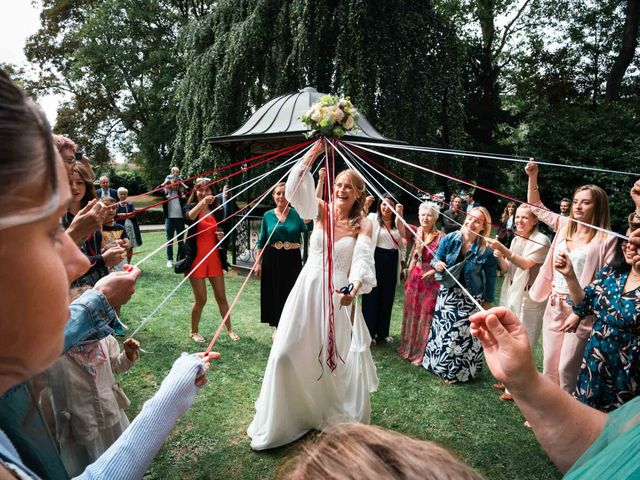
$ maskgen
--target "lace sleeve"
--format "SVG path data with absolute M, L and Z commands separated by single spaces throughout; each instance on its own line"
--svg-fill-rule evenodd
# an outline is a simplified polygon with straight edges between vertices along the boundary
M 363 294 L 369 293 L 377 284 L 375 272 L 375 265 L 373 261 L 373 250 L 371 238 L 365 234 L 359 234 L 354 249 L 349 277 L 350 282 L 358 282 L 362 285 L 358 293 Z
M 318 202 L 316 197 L 314 181 L 309 169 L 305 164 L 303 158 L 292 169 L 288 177 L 285 188 L 285 195 L 291 204 L 297 211 L 301 218 L 306 219 L 316 219 L 318 215 Z

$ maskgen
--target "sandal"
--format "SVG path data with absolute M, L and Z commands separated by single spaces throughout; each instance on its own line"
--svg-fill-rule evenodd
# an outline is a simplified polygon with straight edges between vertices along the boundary
M 236 342 L 240 340 L 240 338 L 232 329 L 231 331 L 227 331 L 227 333 L 230 338 L 233 342 Z
M 529 429 L 533 429 L 532 428 L 530 424 L 529 421 L 525 421 L 524 424 L 525 427 Z
M 491 387 L 497 390 L 505 391 L 505 385 L 502 383 L 494 383 L 496 384 L 492 384 Z
M 511 394 L 507 392 L 505 392 L 499 396 L 499 399 L 503 401 L 513 401 L 513 398 Z
M 388 344 L 392 344 L 394 342 L 394 338 L 390 336 L 386 336 L 388 337 L 385 337 L 385 342 Z
M 197 332 L 191 332 L 190 334 L 190 338 L 194 341 L 198 343 L 203 343 L 205 342 L 205 338 Z

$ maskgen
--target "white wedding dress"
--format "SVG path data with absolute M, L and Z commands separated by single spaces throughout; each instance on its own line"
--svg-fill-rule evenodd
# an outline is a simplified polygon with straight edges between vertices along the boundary
M 329 422 L 351 420 L 368 423 L 370 419 L 370 406 L 369 393 L 377 389 L 378 379 L 369 348 L 371 340 L 358 304 L 353 325 L 349 317 L 351 307 L 340 307 L 337 293 L 332 295 L 334 309 L 336 350 L 340 358 L 336 358 L 337 367 L 332 371 L 327 365 L 329 337 L 326 311 L 328 299 L 323 231 L 315 229 L 310 237 L 308 258 L 285 304 L 268 361 L 259 397 L 256 403 L 256 414 L 247 432 L 251 439 L 251 448 L 255 450 L 274 448 L 293 442 L 312 429 L 318 429 Z M 333 283 L 336 290 L 355 281 L 361 282 L 362 286 L 359 293 L 368 293 L 376 284 L 370 237 L 361 233 L 357 238 L 344 237 L 335 242 L 333 252 Z M 290 175 L 286 186 L 286 196 L 303 218 L 317 218 L 317 202 L 312 176 L 300 162 Z

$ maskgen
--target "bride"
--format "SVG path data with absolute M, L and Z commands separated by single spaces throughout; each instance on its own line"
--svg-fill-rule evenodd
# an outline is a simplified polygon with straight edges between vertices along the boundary
M 251 448 L 255 450 L 274 448 L 293 442 L 312 429 L 317 429 L 327 422 L 337 420 L 352 420 L 368 423 L 370 418 L 369 393 L 377 390 L 378 380 L 369 349 L 370 339 L 360 309 L 356 308 L 352 326 L 349 315 L 352 303 L 358 293 L 368 293 L 376 283 L 371 243 L 371 225 L 362 212 L 365 190 L 364 179 L 355 170 L 345 170 L 336 176 L 332 201 L 329 205 L 315 196 L 314 182 L 309 169 L 323 149 L 323 142 L 318 142 L 293 169 L 286 184 L 286 197 L 304 219 L 315 219 L 314 229 L 310 237 L 309 256 L 286 302 L 270 354 L 256 408 L 256 415 L 247 432 L 251 439 Z M 327 262 L 329 256 L 328 241 L 332 210 L 333 214 L 333 290 L 330 294 Z M 349 294 L 336 291 L 350 284 L 354 286 Z M 332 301 L 333 319 L 330 314 Z

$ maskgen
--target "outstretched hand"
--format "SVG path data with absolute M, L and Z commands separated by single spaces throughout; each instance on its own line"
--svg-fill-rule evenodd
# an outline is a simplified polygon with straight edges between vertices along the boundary
M 534 158 L 530 158 L 529 161 L 525 167 L 525 171 L 529 177 L 537 177 L 539 172 L 538 164 L 532 159 Z
M 490 238 L 486 239 L 487 244 L 490 248 L 494 250 L 494 256 L 499 258 L 498 254 L 503 257 L 506 258 L 510 252 L 508 248 L 499 241 L 501 240 Z
M 220 353 L 216 352 L 210 352 L 208 355 L 204 352 L 194 354 L 204 362 L 204 373 L 196 377 L 195 382 L 196 387 L 203 387 L 208 381 L 207 377 L 206 375 L 210 367 L 210 361 L 219 359 L 221 357 Z
M 75 215 L 67 231 L 75 243 L 79 244 L 96 231 L 101 228 L 106 216 L 107 210 L 102 203 L 95 199 L 93 199 Z
M 138 360 L 139 356 L 139 351 L 140 345 L 139 341 L 133 338 L 127 338 L 123 344 L 124 350 L 127 357 L 130 361 L 134 361 Z
M 516 389 L 521 385 L 526 386 L 532 377 L 537 371 L 533 359 L 526 332 L 523 325 L 516 315 L 508 309 L 503 307 L 496 307 L 475 314 L 470 317 L 471 326 L 470 333 L 479 339 L 483 347 L 487 364 L 495 378 L 506 385 L 510 390 Z
M 113 272 L 97 281 L 93 288 L 104 295 L 108 302 L 113 307 L 118 307 L 127 303 L 135 291 L 135 286 L 137 279 L 141 273 L 140 269 L 131 265 L 125 265 L 125 271 Z

